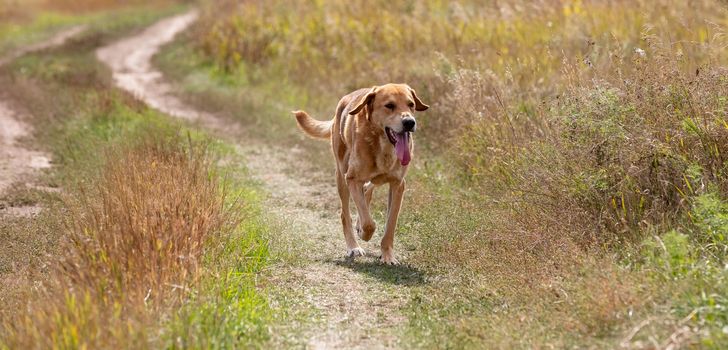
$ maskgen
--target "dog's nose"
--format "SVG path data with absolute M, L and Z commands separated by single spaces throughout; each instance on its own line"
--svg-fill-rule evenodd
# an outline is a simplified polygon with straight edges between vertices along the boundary
M 415 119 L 411 117 L 405 117 L 402 121 L 404 131 L 409 132 L 409 131 L 413 131 L 415 129 L 416 123 Z

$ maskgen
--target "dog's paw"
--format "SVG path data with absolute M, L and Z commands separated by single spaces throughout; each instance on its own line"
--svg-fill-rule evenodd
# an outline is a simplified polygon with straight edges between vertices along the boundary
M 351 258 L 361 256 L 365 256 L 366 254 L 365 250 L 359 247 L 351 249 L 347 249 L 347 256 Z
M 373 221 L 368 223 L 364 223 L 361 228 L 357 228 L 357 234 L 359 238 L 365 241 L 370 241 L 373 236 L 376 230 L 376 225 Z
M 383 254 L 380 258 L 380 262 L 386 265 L 399 265 L 399 264 L 398 260 L 394 257 L 394 255 L 390 253 L 391 254 Z

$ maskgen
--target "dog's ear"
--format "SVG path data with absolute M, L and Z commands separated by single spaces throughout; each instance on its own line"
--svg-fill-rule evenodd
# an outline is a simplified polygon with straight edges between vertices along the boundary
M 369 91 L 365 97 L 361 100 L 359 104 L 354 107 L 349 113 L 351 115 L 355 115 L 359 113 L 364 107 L 370 104 L 374 99 L 376 95 L 377 89 L 376 85 L 369 90 Z
M 409 88 L 415 103 L 415 110 L 418 111 L 423 111 L 428 110 L 429 106 L 423 103 L 418 97 L 415 91 L 415 90 L 410 87 Z

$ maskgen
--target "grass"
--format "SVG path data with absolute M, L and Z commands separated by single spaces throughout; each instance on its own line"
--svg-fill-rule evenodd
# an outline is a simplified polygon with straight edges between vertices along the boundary
M 20 47 L 41 41 L 62 30 L 77 25 L 88 25 L 97 27 L 107 25 L 109 31 L 114 26 L 123 26 L 125 22 L 135 21 L 142 22 L 150 16 L 158 16 L 160 11 L 167 12 L 177 11 L 179 7 L 171 6 L 176 1 L 159 0 L 143 3 L 139 1 L 133 1 L 121 3 L 114 3 L 102 0 L 62 1 L 28 0 L 23 2 L 22 7 L 12 0 L 1 0 L 0 5 L 0 56 L 11 53 Z
M 428 348 L 497 347 L 666 347 L 670 345 L 719 348 L 726 345 L 724 311 L 726 290 L 724 207 L 728 199 L 726 103 L 725 4 L 709 0 L 680 4 L 664 1 L 590 1 L 490 4 L 475 2 L 331 2 L 248 1 L 203 2 L 203 18 L 194 30 L 160 56 L 157 63 L 179 81 L 197 104 L 232 117 L 276 137 L 275 143 L 305 147 L 313 163 L 328 156 L 326 146 L 303 143 L 286 111 L 303 107 L 322 120 L 329 117 L 338 98 L 353 89 L 391 81 L 410 83 L 432 108 L 418 118 L 418 159 L 413 164 L 397 242 L 407 250 L 408 264 L 431 282 L 414 286 L 407 310 L 410 320 L 406 334 L 411 346 Z
M 61 194 L 52 193 L 40 198 L 31 192 L 12 195 L 11 202 L 38 202 L 45 208 L 37 219 L 2 220 L 3 241 L 20 242 L 18 257 L 33 256 L 3 274 L 3 280 L 14 281 L 1 305 L 0 348 L 239 348 L 263 344 L 268 336 L 267 323 L 272 314 L 257 274 L 268 264 L 267 229 L 260 216 L 258 188 L 247 179 L 244 167 L 222 164 L 241 164 L 237 159 L 231 147 L 204 134 L 188 129 L 112 88 L 108 72 L 94 59 L 93 50 L 97 45 L 146 24 L 171 10 L 136 15 L 139 11 L 91 26 L 88 32 L 68 46 L 40 55 L 31 55 L 15 61 L 0 74 L 3 85 L 12 83 L 16 88 L 8 94 L 32 115 L 32 124 L 45 126 L 36 130 L 35 139 L 52 151 L 55 165 L 44 181 L 63 189 Z

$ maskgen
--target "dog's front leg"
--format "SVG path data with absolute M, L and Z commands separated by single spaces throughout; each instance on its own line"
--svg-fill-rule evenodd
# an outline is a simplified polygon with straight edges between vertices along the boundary
M 366 200 L 364 192 L 364 182 L 353 179 L 347 179 L 349 191 L 352 198 L 356 205 L 359 217 L 358 219 L 361 224 L 361 234 L 360 238 L 368 242 L 372 237 L 376 229 L 376 225 L 370 216 L 369 207 Z
M 382 256 L 381 261 L 386 264 L 396 265 L 398 262 L 394 255 L 393 242 L 399 213 L 406 184 L 406 182 L 403 178 L 400 182 L 391 182 L 389 187 L 388 216 L 385 228 L 385 233 L 381 243 Z

